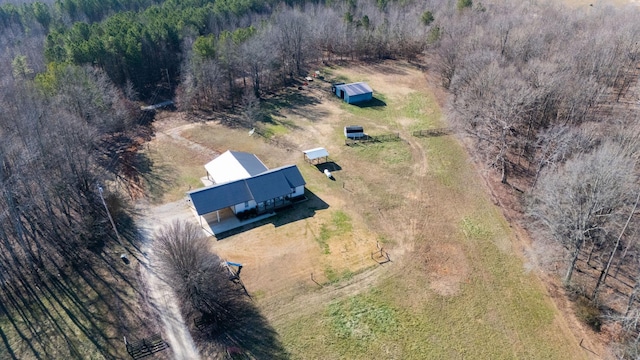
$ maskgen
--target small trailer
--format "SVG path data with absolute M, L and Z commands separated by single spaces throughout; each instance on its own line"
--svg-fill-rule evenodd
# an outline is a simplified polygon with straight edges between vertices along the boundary
M 344 126 L 344 134 L 346 138 L 351 139 L 361 139 L 365 137 L 366 136 L 365 134 L 362 126 L 354 125 Z

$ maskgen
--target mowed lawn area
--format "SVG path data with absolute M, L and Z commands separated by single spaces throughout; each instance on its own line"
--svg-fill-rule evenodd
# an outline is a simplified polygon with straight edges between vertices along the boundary
M 375 106 L 348 106 L 329 93 L 330 83 L 315 80 L 307 90 L 293 91 L 276 102 L 262 104 L 271 115 L 270 123 L 258 126 L 270 139 L 248 136 L 246 129 L 230 129 L 213 122 L 187 127 L 181 136 L 214 151 L 236 150 L 254 152 L 271 167 L 292 163 L 299 165 L 310 191 L 310 200 L 259 225 L 220 240 L 212 239 L 212 249 L 229 260 L 244 262 L 243 280 L 258 307 L 277 332 L 292 359 L 578 359 L 596 356 L 579 347 L 580 343 L 532 270 L 527 272 L 519 244 L 504 217 L 490 199 L 480 175 L 454 135 L 416 137 L 411 134 L 417 130 L 447 126 L 424 73 L 405 63 L 389 62 L 379 64 L 322 69 L 326 80 L 365 81 L 374 89 Z M 399 134 L 401 140 L 345 147 L 342 129 L 345 125 L 362 125 L 368 135 Z M 336 167 L 334 182 L 327 179 L 319 170 L 303 162 L 301 150 L 319 146 L 327 148 Z M 169 157 L 157 158 L 158 165 L 170 174 L 188 163 L 172 164 Z M 380 265 L 370 255 L 382 246 L 392 260 Z M 160 154 L 164 145 L 156 142 L 153 154 Z M 195 155 L 174 157 L 195 160 Z M 172 142 L 166 137 L 157 141 Z

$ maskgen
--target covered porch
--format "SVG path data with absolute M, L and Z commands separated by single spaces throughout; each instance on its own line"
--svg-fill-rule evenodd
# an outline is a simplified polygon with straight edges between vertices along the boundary
M 208 235 L 215 236 L 221 233 L 238 228 L 242 226 L 256 222 L 275 215 L 275 212 L 266 212 L 256 216 L 242 220 L 237 217 L 229 207 L 199 216 L 194 209 L 194 216 L 198 217 L 201 226 Z

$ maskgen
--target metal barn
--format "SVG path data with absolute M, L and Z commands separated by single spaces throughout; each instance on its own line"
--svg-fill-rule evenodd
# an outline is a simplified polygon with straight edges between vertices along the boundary
M 373 96 L 373 92 L 370 86 L 363 82 L 356 82 L 358 83 L 342 84 L 337 84 L 332 87 L 335 94 L 349 104 L 353 104 L 365 102 L 372 100 Z

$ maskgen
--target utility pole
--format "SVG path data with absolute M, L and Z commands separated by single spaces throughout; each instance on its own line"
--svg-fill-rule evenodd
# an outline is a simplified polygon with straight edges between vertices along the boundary
M 118 232 L 114 221 L 109 210 L 105 200 L 103 196 L 103 188 L 98 184 L 97 183 L 97 188 L 102 202 L 104 206 L 111 224 L 116 235 L 117 240 L 120 245 L 124 248 L 123 244 L 122 243 Z

